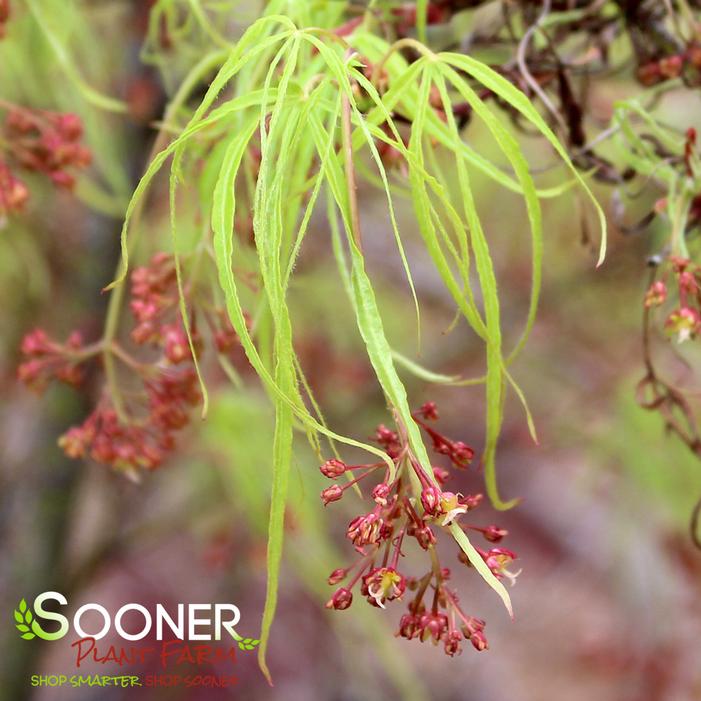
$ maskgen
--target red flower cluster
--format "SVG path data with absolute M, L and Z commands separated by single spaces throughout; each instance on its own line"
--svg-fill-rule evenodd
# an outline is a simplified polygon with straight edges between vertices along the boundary
M 20 380 L 30 387 L 40 392 L 44 390 L 52 380 L 57 380 L 73 386 L 79 386 L 83 376 L 80 364 L 85 356 L 82 354 L 83 344 L 81 333 L 73 331 L 64 345 L 52 340 L 42 329 L 36 329 L 24 337 L 21 346 L 21 352 L 26 359 L 18 368 L 18 376 Z
M 165 457 L 175 446 L 174 432 L 184 427 L 189 422 L 189 409 L 201 400 L 195 371 L 190 367 L 183 369 L 164 368 L 155 379 L 145 383 L 150 411 L 146 417 L 139 421 L 121 422 L 113 407 L 107 402 L 97 407 L 80 426 L 73 427 L 59 439 L 59 444 L 70 458 L 91 457 L 94 461 L 128 472 L 139 469 L 154 469 L 161 465 Z
M 149 265 L 137 268 L 131 274 L 131 296 L 130 307 L 136 323 L 131 335 L 136 344 L 157 344 L 163 340 L 163 319 L 175 310 L 177 305 L 176 270 L 172 257 L 165 253 L 157 253 L 151 260 Z
M 176 271 L 173 257 L 164 253 L 154 255 L 149 266 L 136 268 L 131 275 L 131 297 L 130 307 L 136 323 L 131 335 L 134 342 L 140 345 L 146 344 L 162 348 L 168 361 L 175 365 L 192 359 L 186 332 L 179 315 Z M 224 309 L 216 309 L 211 313 L 205 311 L 204 315 L 217 351 L 225 356 L 240 347 L 239 339 Z M 202 346 L 202 340 L 193 319 L 191 337 L 197 351 Z M 192 291 L 187 288 L 183 291 L 187 297 Z
M 348 579 L 347 583 L 336 591 L 326 604 L 327 608 L 342 610 L 351 607 L 355 585 L 371 605 L 384 608 L 386 603 L 402 598 L 407 591 L 415 592 L 397 634 L 408 639 L 430 640 L 435 644 L 442 642 L 446 654 L 452 656 L 460 652 L 462 639 L 469 639 L 478 651 L 487 648 L 483 622 L 466 615 L 459 606 L 457 595 L 445 586 L 450 577 L 450 571 L 440 566 L 435 546 L 437 540 L 436 533 L 479 505 L 482 494 L 463 495 L 442 489 L 451 474 L 443 468 L 435 467 L 429 476 L 413 457 L 403 433 L 380 424 L 374 437 L 393 461 L 396 469 L 393 478 L 385 462 L 350 466 L 338 459 L 329 459 L 319 468 L 325 477 L 335 480 L 344 475 L 358 474 L 341 486 L 336 483 L 321 492 L 324 505 L 341 499 L 346 490 L 372 475 L 382 475 L 382 479 L 372 489 L 373 509 L 352 519 L 345 532 L 360 557 L 350 567 L 336 569 L 329 577 L 328 584 L 335 585 Z M 450 440 L 427 423 L 438 418 L 436 405 L 430 401 L 414 414 L 415 420 L 431 438 L 435 452 L 448 456 L 455 468 L 464 469 L 474 453 L 465 443 Z M 431 566 L 427 573 L 419 579 L 407 577 L 399 570 L 404 545 L 409 539 L 416 542 L 420 550 L 430 554 Z M 517 556 L 501 547 L 478 551 L 496 577 L 507 577 L 513 581 L 517 575 L 508 571 L 507 566 Z M 505 530 L 493 525 L 486 528 L 461 524 L 463 528 L 478 531 L 489 543 L 498 543 L 506 534 Z M 412 481 L 422 486 L 417 497 L 412 490 Z M 424 597 L 431 588 L 433 595 L 430 602 L 424 603 Z M 461 550 L 459 561 L 468 562 Z
M 158 467 L 175 445 L 175 434 L 189 423 L 192 408 L 201 401 L 198 380 L 186 331 L 179 314 L 177 281 L 173 257 L 163 253 L 155 255 L 148 266 L 135 269 L 131 277 L 131 310 L 136 321 L 131 337 L 139 345 L 146 345 L 158 350 L 158 358 L 151 362 L 140 362 L 115 341 L 101 341 L 86 347 L 77 333 L 72 333 L 65 345 L 55 342 L 42 330 L 33 331 L 24 338 L 21 349 L 25 358 L 18 370 L 19 379 L 40 391 L 53 379 L 77 385 L 82 377 L 82 365 L 101 353 L 111 353 L 139 377 L 142 389 L 120 412 L 115 401 L 106 393 L 95 409 L 81 425 L 72 428 L 58 441 L 66 454 L 74 458 L 88 457 L 128 473 Z M 238 339 L 224 312 L 216 308 L 212 314 L 205 313 L 210 329 L 213 344 L 220 353 L 228 353 L 238 346 Z M 191 336 L 197 350 L 203 343 L 192 323 Z
M 91 163 L 91 152 L 80 143 L 83 133 L 82 120 L 75 114 L 16 108 L 7 113 L 4 126 L 4 137 L 9 143 L 12 156 L 21 167 L 47 175 L 57 186 L 69 189 L 73 187 L 76 179 L 68 170 L 85 168 Z
M 18 107 L 14 107 L 7 112 L 2 129 L 2 137 L 4 153 L 0 159 L 0 217 L 20 211 L 27 200 L 29 193 L 25 184 L 12 172 L 14 167 L 44 174 L 58 187 L 70 189 L 76 184 L 72 170 L 86 168 L 91 163 L 91 152 L 80 143 L 83 132 L 82 122 L 78 116 L 68 113 L 59 113 Z M 0 0 L 0 37 L 2 28 L 3 17 L 7 17 L 8 5 Z
M 465 614 L 459 603 L 457 594 L 446 586 L 451 574 L 449 569 L 443 568 L 436 572 L 431 571 L 421 578 L 409 580 L 409 589 L 415 593 L 408 605 L 408 612 L 401 617 L 397 636 L 410 640 L 417 639 L 422 642 L 429 641 L 435 645 L 442 642 L 445 654 L 452 657 L 462 652 L 462 640 L 469 640 L 476 650 L 482 651 L 488 648 L 488 643 L 483 631 L 486 625 L 484 621 Z M 423 601 L 429 588 L 433 588 L 432 602 L 428 608 Z
M 665 277 L 671 274 L 678 303 L 667 315 L 664 323 L 665 329 L 670 335 L 676 336 L 679 343 L 695 338 L 701 329 L 701 267 L 684 258 L 672 256 L 668 259 L 671 265 Z M 651 285 L 646 294 L 644 303 L 646 308 L 661 307 L 669 297 L 668 283 L 663 278 L 654 281 Z

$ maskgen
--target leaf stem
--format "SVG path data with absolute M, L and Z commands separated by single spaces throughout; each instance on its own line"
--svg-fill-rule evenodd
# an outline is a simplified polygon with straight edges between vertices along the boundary
M 342 139 L 346 180 L 347 184 L 348 204 L 350 216 L 351 233 L 354 241 L 358 249 L 362 254 L 362 241 L 357 194 L 357 183 L 353 158 L 353 149 L 351 133 L 351 109 L 348 95 L 344 93 L 342 97 Z

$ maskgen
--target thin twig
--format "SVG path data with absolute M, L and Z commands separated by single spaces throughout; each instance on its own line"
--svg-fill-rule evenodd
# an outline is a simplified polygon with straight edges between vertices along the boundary
M 523 77 L 526 82 L 540 99 L 548 110 L 554 117 L 565 133 L 567 132 L 567 126 L 560 113 L 553 104 L 547 95 L 532 75 L 528 67 L 526 59 L 526 53 L 531 40 L 536 31 L 539 29 L 539 25 L 544 21 L 550 12 L 551 6 L 551 0 L 544 0 L 543 4 L 543 8 L 537 20 L 528 28 L 519 44 L 517 52 L 517 63 L 520 71 Z
M 693 413 L 683 394 L 661 379 L 655 368 L 652 354 L 650 334 L 650 309 L 646 306 L 643 313 L 642 345 L 643 351 L 643 358 L 646 374 L 637 387 L 637 402 L 643 408 L 649 410 L 657 410 L 662 417 L 667 430 L 677 435 L 696 457 L 701 457 L 701 440 Z M 689 527 L 692 543 L 701 551 L 701 539 L 698 533 L 698 526 L 701 515 L 701 497 L 692 510 Z M 653 285 L 656 278 L 656 269 L 652 269 L 648 284 Z M 675 409 L 681 412 L 684 422 L 674 413 Z M 651 396 L 645 396 L 647 392 L 651 392 Z

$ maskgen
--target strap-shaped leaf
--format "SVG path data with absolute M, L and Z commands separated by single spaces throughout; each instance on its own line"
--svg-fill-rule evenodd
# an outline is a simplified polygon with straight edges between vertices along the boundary
M 451 532 L 456 541 L 467 556 L 470 562 L 482 577 L 499 596 L 502 600 L 509 613 L 513 617 L 513 610 L 510 597 L 508 592 L 504 586 L 491 571 L 482 557 L 472 544 L 467 536 L 458 523 L 453 523 L 450 527 Z

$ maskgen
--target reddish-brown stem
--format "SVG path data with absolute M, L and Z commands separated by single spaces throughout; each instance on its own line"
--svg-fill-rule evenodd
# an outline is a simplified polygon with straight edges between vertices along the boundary
M 375 469 L 377 468 L 373 467 L 368 470 L 347 483 L 341 487 L 342 491 L 346 489 L 357 483 L 372 473 Z
M 401 554 L 401 548 L 406 529 L 406 527 L 403 527 L 398 536 L 392 561 L 391 567 L 396 570 L 399 558 Z

